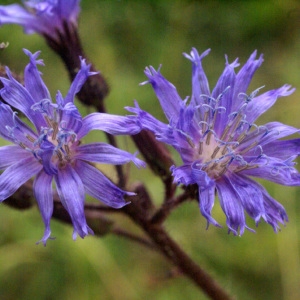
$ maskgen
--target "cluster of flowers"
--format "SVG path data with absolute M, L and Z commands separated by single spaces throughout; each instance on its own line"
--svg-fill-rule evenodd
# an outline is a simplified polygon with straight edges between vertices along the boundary
M 280 224 L 288 220 L 284 207 L 274 200 L 263 187 L 249 177 L 258 177 L 284 185 L 295 186 L 300 184 L 300 176 L 293 163 L 300 151 L 300 139 L 280 140 L 299 131 L 299 129 L 277 122 L 272 122 L 259 126 L 255 124 L 256 119 L 271 107 L 279 97 L 290 95 L 294 90 L 288 85 L 258 95 L 262 87 L 249 94 L 246 93 L 253 75 L 263 62 L 263 58 L 254 52 L 237 74 L 234 69 L 239 66 L 237 59 L 230 64 L 226 58 L 225 69 L 211 93 L 201 60 L 208 54 L 209 50 L 199 55 L 195 48 L 188 54 L 184 54 L 192 63 L 192 96 L 182 100 L 174 86 L 152 67 L 146 68 L 147 83 L 151 84 L 169 123 L 163 123 L 137 105 L 126 109 L 135 115 L 119 116 L 102 113 L 93 113 L 83 118 L 74 103 L 74 98 L 88 77 L 94 74 L 85 60 L 81 58 L 81 67 L 65 98 L 58 92 L 54 103 L 37 67 L 44 63 L 38 58 L 39 52 L 34 53 L 24 50 L 30 61 L 24 72 L 24 87 L 15 79 L 7 67 L 7 78 L 0 78 L 3 84 L 0 93 L 5 102 L 0 103 L 0 136 L 15 145 L 0 146 L 0 169 L 4 170 L 0 177 L 0 201 L 7 199 L 24 183 L 35 176 L 33 190 L 45 224 L 45 232 L 41 241 L 45 244 L 50 235 L 50 221 L 53 210 L 53 180 L 62 203 L 70 215 L 74 228 L 74 239 L 78 233 L 81 238 L 92 232 L 86 222 L 84 214 L 85 192 L 114 208 L 120 208 L 127 204 L 124 197 L 134 194 L 122 190 L 103 175 L 92 163 L 122 164 L 132 161 L 139 167 L 145 166 L 143 162 L 131 154 L 104 143 L 81 144 L 80 140 L 92 130 L 102 130 L 114 135 L 133 135 L 144 129 L 152 131 L 158 140 L 174 147 L 182 159 L 182 165 L 171 168 L 175 183 L 186 185 L 197 184 L 199 193 L 199 208 L 209 224 L 220 226 L 211 214 L 217 192 L 229 231 L 236 235 L 242 235 L 245 229 L 253 230 L 246 225 L 244 210 L 258 223 L 262 218 L 277 231 Z M 35 32 L 52 36 L 63 29 L 65 21 L 76 23 L 79 11 L 79 1 L 48 0 L 44 1 L 25 1 L 25 8 L 19 5 L 0 6 L 0 24 L 15 23 L 23 26 L 27 33 Z M 19 118 L 12 108 L 21 112 L 34 126 L 29 126 Z

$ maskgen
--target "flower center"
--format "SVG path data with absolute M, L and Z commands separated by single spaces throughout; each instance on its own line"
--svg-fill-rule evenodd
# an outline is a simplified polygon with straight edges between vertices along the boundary
M 226 108 L 219 105 L 224 94 L 229 88 L 229 87 L 216 99 L 206 96 L 202 96 L 206 101 L 198 107 L 201 120 L 198 130 L 200 134 L 200 139 L 194 147 L 195 151 L 195 157 L 197 161 L 196 166 L 207 173 L 211 178 L 218 179 L 228 171 L 235 172 L 258 167 L 255 161 L 263 156 L 262 148 L 259 144 L 262 137 L 269 133 L 266 127 L 250 124 L 247 120 L 245 111 L 246 111 L 248 104 L 258 91 L 254 91 L 250 96 L 243 94 L 239 94 L 239 97 L 243 97 L 245 101 L 238 110 L 228 115 L 226 115 Z M 222 118 L 221 114 L 225 114 Z
M 76 133 L 68 128 L 66 121 L 62 120 L 64 112 L 62 108 L 57 105 L 54 105 L 49 99 L 44 99 L 38 103 L 35 104 L 30 108 L 37 113 L 42 113 L 46 126 L 41 126 L 38 136 L 29 128 L 26 125 L 20 126 L 20 120 L 16 116 L 15 112 L 13 116 L 14 122 L 14 127 L 6 127 L 10 135 L 19 146 L 26 150 L 31 152 L 34 156 L 44 167 L 46 172 L 50 174 L 55 174 L 58 168 L 64 167 L 66 164 L 71 162 L 73 145 L 77 145 L 80 143 L 76 139 Z

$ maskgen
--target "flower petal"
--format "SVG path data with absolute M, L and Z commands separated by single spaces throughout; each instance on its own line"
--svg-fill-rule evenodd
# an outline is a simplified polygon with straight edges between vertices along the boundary
M 202 66 L 202 59 L 209 54 L 210 50 L 211 49 L 208 49 L 199 56 L 198 51 L 194 48 L 192 48 L 192 50 L 189 55 L 185 53 L 183 55 L 191 61 L 192 61 L 192 98 L 191 103 L 192 101 L 194 106 L 203 104 L 203 97 L 200 96 L 202 95 L 210 95 L 210 93 L 209 84 L 205 73 Z
M 21 6 L 17 4 L 12 4 L 10 5 L 5 5 L 7 6 L 1 5 L 0 8 L 0 25 L 7 24 L 17 24 L 22 26 L 28 30 L 33 29 L 33 27 L 36 27 L 35 24 L 36 19 L 34 15 L 31 14 Z
M 34 195 L 35 199 L 36 199 L 43 219 L 45 226 L 44 236 L 38 243 L 42 242 L 46 247 L 46 243 L 51 234 L 50 224 L 50 220 L 52 216 L 53 210 L 53 199 L 52 182 L 53 176 L 47 175 L 42 169 L 37 175 L 35 179 L 33 187 Z
M 25 141 L 29 142 L 29 140 L 27 140 L 26 135 L 28 135 L 35 139 L 36 135 L 29 126 L 28 126 L 18 118 L 9 105 L 0 102 L 0 136 L 5 139 L 9 141 L 14 143 L 16 139 L 12 134 L 16 135 L 20 138 L 22 142 L 26 143 Z M 12 129 L 16 129 L 17 132 L 12 132 Z
M 223 113 L 215 112 L 216 116 L 215 126 L 214 130 L 219 134 L 221 134 L 223 130 L 224 125 L 226 122 L 230 113 L 232 112 L 232 107 L 234 104 L 233 93 L 235 85 L 235 81 L 236 77 L 234 69 L 239 66 L 238 59 L 236 59 L 233 63 L 229 64 L 226 56 L 226 65 L 224 70 L 217 83 L 217 84 L 212 93 L 212 99 L 218 99 L 218 105 L 224 107 L 225 111 Z
M 174 85 L 164 78 L 161 74 L 159 68 L 157 71 L 151 66 L 146 68 L 144 73 L 148 77 L 148 81 L 141 84 L 150 83 L 154 90 L 164 112 L 168 120 L 172 120 L 176 123 L 179 114 L 180 104 L 182 100 L 178 94 L 176 89 Z
M 297 170 L 292 166 L 296 163 L 291 162 L 296 157 L 291 157 L 290 159 L 284 160 L 279 159 L 275 157 L 262 156 L 260 157 L 244 157 L 245 161 L 250 164 L 258 167 L 247 169 L 240 171 L 240 173 L 249 176 L 254 176 L 260 178 L 266 179 L 279 184 L 290 186 L 295 186 L 300 185 L 300 175 Z
M 86 81 L 88 77 L 92 75 L 97 74 L 97 72 L 90 72 L 91 63 L 87 65 L 85 59 L 81 58 L 80 57 L 81 63 L 81 69 L 80 69 L 72 83 L 67 95 L 65 98 L 64 104 L 66 104 L 70 102 L 74 102 L 75 95 L 79 92 L 81 88 Z
M 232 111 L 237 111 L 238 109 L 243 103 L 241 103 L 239 96 L 240 93 L 246 93 L 246 92 L 256 70 L 260 67 L 263 62 L 263 55 L 260 55 L 258 59 L 255 59 L 257 54 L 257 53 L 256 49 L 251 55 L 246 63 L 241 68 L 236 76 L 234 92 L 233 93 L 233 99 L 234 103 L 232 107 Z
M 278 224 L 278 222 L 285 224 L 285 222 L 288 222 L 288 217 L 285 210 L 283 206 L 270 196 L 265 189 L 261 186 L 260 186 L 264 199 L 264 203 L 266 214 L 266 222 L 270 224 L 273 228 L 276 233 L 280 228 Z
M 247 228 L 245 220 L 245 217 L 242 205 L 238 199 L 238 195 L 231 183 L 226 176 L 223 176 L 222 179 L 218 180 L 216 185 L 221 206 L 226 216 L 226 223 L 229 229 L 229 232 L 233 232 L 234 235 L 238 235 L 238 230 L 240 237 L 244 232 L 245 228 Z
M 295 88 L 291 89 L 291 85 L 285 85 L 281 87 L 281 88 L 269 91 L 261 95 L 254 98 L 249 102 L 247 107 L 246 110 L 246 117 L 247 121 L 251 124 L 261 115 L 265 112 L 271 107 L 272 107 L 278 98 L 279 97 L 288 96 L 292 94 L 295 90 Z
M 264 201 L 260 185 L 254 181 L 246 177 L 236 173 L 232 173 L 228 178 L 231 184 L 238 195 L 238 200 L 242 205 L 245 210 L 246 210 L 250 217 L 254 219 L 256 225 L 262 216 L 266 220 L 265 214 Z
M 7 145 L 9 146 L 4 146 L 0 147 L 0 170 L 2 170 L 16 163 L 21 160 L 25 159 L 26 158 L 32 157 L 32 153 L 29 152 L 17 145 Z
M 221 227 L 221 225 L 211 216 L 211 212 L 214 205 L 215 197 L 215 185 L 209 187 L 205 189 L 201 189 L 199 186 L 199 205 L 201 213 L 207 220 L 207 229 L 210 223 L 214 225 L 214 226 Z
M 0 176 L 0 201 L 4 200 L 13 194 L 18 188 L 35 175 L 42 169 L 42 165 L 32 156 L 21 160 L 7 168 Z
M 89 144 L 82 145 L 76 148 L 76 153 L 74 154 L 74 158 L 92 162 L 109 164 L 118 165 L 127 163 L 131 161 L 135 163 L 137 167 L 145 167 L 145 163 L 131 154 L 105 143 L 91 143 Z
M 9 69 L 6 67 L 6 72 L 9 79 L 1 77 L 0 78 L 4 86 L 0 91 L 2 98 L 10 105 L 24 113 L 29 120 L 34 124 L 36 128 L 39 128 L 47 125 L 41 113 L 36 113 L 31 107 L 36 103 L 28 91 L 15 79 L 13 77 Z
M 85 162 L 81 161 L 77 161 L 75 167 L 76 172 L 80 175 L 85 188 L 86 192 L 93 197 L 114 208 L 120 208 L 128 204 L 130 202 L 126 202 L 124 198 L 125 195 L 134 195 L 134 193 L 127 192 L 120 189 L 114 184 L 97 169 L 89 164 Z
M 60 168 L 57 175 L 54 176 L 56 184 L 57 191 L 63 205 L 68 212 L 71 218 L 74 228 L 73 239 L 76 239 L 77 233 L 82 238 L 89 234 L 93 234 L 93 231 L 88 227 L 84 213 L 84 187 L 82 181 L 76 171 L 68 164 L 64 168 Z
M 25 87 L 30 93 L 35 102 L 38 102 L 44 99 L 51 99 L 50 94 L 46 86 L 41 77 L 41 73 L 37 68 L 37 64 L 44 66 L 43 60 L 39 59 L 38 61 L 37 58 L 41 51 L 36 52 L 33 54 L 29 51 L 25 49 L 23 49 L 24 53 L 30 58 L 30 63 L 25 67 L 24 74 L 24 79 Z
M 297 139 L 287 140 L 277 140 L 267 144 L 263 147 L 263 153 L 268 156 L 277 157 L 277 158 L 285 160 L 294 155 L 299 155 L 300 153 L 300 140 L 298 137 Z
M 136 123 L 136 117 L 132 116 L 120 116 L 103 113 L 92 113 L 87 116 L 83 119 L 83 123 L 81 128 L 77 134 L 77 138 L 80 139 L 86 135 L 92 130 L 101 130 L 114 135 L 125 135 L 127 134 L 132 135 L 137 133 L 142 129 Z

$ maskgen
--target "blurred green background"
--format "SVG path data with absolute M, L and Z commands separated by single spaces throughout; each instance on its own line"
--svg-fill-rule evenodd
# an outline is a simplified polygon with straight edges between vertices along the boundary
M 212 89 L 224 67 L 224 53 L 233 61 L 237 56 L 243 64 L 255 49 L 264 54 L 265 62 L 256 74 L 248 92 L 265 85 L 264 91 L 280 87 L 286 83 L 300 88 L 300 2 L 290 0 L 266 1 L 115 1 L 83 0 L 79 23 L 81 36 L 85 52 L 107 79 L 112 90 L 106 101 L 109 113 L 125 114 L 124 106 L 132 105 L 134 98 L 138 100 L 141 107 L 163 120 L 164 116 L 150 85 L 139 86 L 146 78 L 143 73 L 145 66 L 152 65 L 156 68 L 162 63 L 162 72 L 177 88 L 183 99 L 191 93 L 191 63 L 181 55 L 195 47 L 201 52 L 208 48 L 212 49 L 211 54 L 203 62 Z M 84 299 L 121 300 L 153 299 L 157 300 L 208 299 L 190 281 L 182 277 L 169 278 L 173 267 L 158 254 L 111 234 L 101 238 L 93 237 L 72 241 L 72 228 L 53 220 L 52 231 L 57 240 L 47 242 L 47 247 L 34 245 L 43 233 L 43 224 L 37 208 L 19 212 L 3 204 L 0 208 L 0 299 Z M 173 212 L 166 224 L 167 230 L 195 261 L 207 270 L 236 298 L 248 300 L 255 299 L 289 300 L 300 299 L 300 261 L 299 257 L 300 209 L 300 188 L 283 187 L 263 181 L 270 194 L 285 206 L 290 222 L 276 235 L 268 224 L 261 223 L 254 234 L 247 231 L 241 238 L 228 235 L 225 227 L 221 229 L 212 227 L 205 231 L 206 222 L 199 212 L 196 202 L 184 204 Z M 44 79 L 53 97 L 58 89 L 65 94 L 69 87 L 68 76 L 61 61 L 46 45 L 39 35 L 24 35 L 22 29 L 14 24 L 0 28 L 0 42 L 9 42 L 9 47 L 0 53 L 0 62 L 21 74 L 28 61 L 21 48 L 26 48 L 33 52 L 41 50 L 46 67 L 40 68 L 44 75 Z M 276 120 L 294 126 L 300 127 L 299 89 L 291 97 L 281 99 L 256 123 L 260 124 Z M 131 165 L 131 182 L 143 179 L 157 204 L 161 203 L 163 193 L 160 181 L 147 170 L 138 171 Z M 117 216 L 116 220 L 120 227 L 129 229 L 140 234 L 133 224 L 124 218 Z M 120 138 L 121 148 L 134 152 L 135 148 L 129 138 Z M 224 225 L 225 219 L 218 204 L 214 207 L 214 217 Z M 99 140 L 99 133 L 93 133 L 89 140 Z M 113 170 L 107 167 L 106 174 L 113 178 Z M 92 111 L 82 107 L 83 116 Z M 255 223 L 249 219 L 247 224 L 253 228 Z M 14 1 L 1 1 L 2 5 Z

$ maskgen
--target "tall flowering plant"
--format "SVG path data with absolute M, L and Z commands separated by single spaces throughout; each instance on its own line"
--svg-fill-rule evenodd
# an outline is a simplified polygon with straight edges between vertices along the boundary
M 72 82 L 70 89 L 64 98 L 59 91 L 53 102 L 37 68 L 43 61 L 38 59 L 39 51 L 33 54 L 25 50 L 31 62 L 26 66 L 24 86 L 18 82 L 7 67 L 6 71 L 8 78 L 0 78 L 4 86 L 0 93 L 5 102 L 0 103 L 0 136 L 15 145 L 0 147 L 0 201 L 7 199 L 5 203 L 25 201 L 21 193 L 14 193 L 23 184 L 34 176 L 33 191 L 45 224 L 45 231 L 41 242 L 45 244 L 51 235 L 50 226 L 51 216 L 66 222 L 57 204 L 60 200 L 70 216 L 74 229 L 74 239 L 78 233 L 82 238 L 93 231 L 86 222 L 85 213 L 91 212 L 89 219 L 101 220 L 100 215 L 111 211 L 110 207 L 127 216 L 144 232 L 146 236 L 138 236 L 122 228 L 115 227 L 104 232 L 120 235 L 162 253 L 179 271 L 190 279 L 212 299 L 221 300 L 231 299 L 230 295 L 200 266 L 182 250 L 165 229 L 163 223 L 173 209 L 186 200 L 197 200 L 202 214 L 210 225 L 220 226 L 212 215 L 216 194 L 226 217 L 226 221 L 229 231 L 236 235 L 242 235 L 245 229 L 253 230 L 246 224 L 244 210 L 252 217 L 257 225 L 260 220 L 266 221 L 278 232 L 279 224 L 287 222 L 287 214 L 283 206 L 271 197 L 263 186 L 254 181 L 252 177 L 262 178 L 284 185 L 300 185 L 299 174 L 294 166 L 300 147 L 300 139 L 285 139 L 300 130 L 277 122 L 272 122 L 258 126 L 255 120 L 270 108 L 279 97 L 290 95 L 294 90 L 288 85 L 263 93 L 262 86 L 249 94 L 248 87 L 255 72 L 262 63 L 262 56 L 256 58 L 255 51 L 237 74 L 238 60 L 229 63 L 227 57 L 225 68 L 212 92 L 201 64 L 209 49 L 200 55 L 195 48 L 184 56 L 192 62 L 192 92 L 190 98 L 182 99 L 174 86 L 152 67 L 146 68 L 147 83 L 151 84 L 166 116 L 167 123 L 161 122 L 138 106 L 127 108 L 136 115 L 123 117 L 107 114 L 104 99 L 109 90 L 105 78 L 90 64 L 86 62 L 78 31 L 79 0 L 26 0 L 23 4 L 0 5 L 0 25 L 17 24 L 23 27 L 25 33 L 37 33 L 45 39 L 49 47 L 57 53 L 64 62 Z M 136 193 L 127 192 L 128 174 L 123 171 L 122 164 L 132 161 L 139 167 L 145 165 L 135 156 L 117 148 L 117 141 L 113 135 L 130 134 L 151 169 L 161 180 L 164 188 L 162 205 L 155 205 L 143 179 L 129 188 Z M 114 163 L 118 179 L 118 185 L 114 184 L 95 167 L 94 163 Z M 109 144 L 98 142 L 84 145 L 80 141 L 92 130 L 104 130 Z M 74 102 L 75 94 L 84 105 L 93 106 L 98 112 L 82 117 Z M 108 205 L 84 205 L 84 194 L 88 194 Z M 175 165 L 167 145 L 171 146 L 180 154 L 181 162 Z M 29 121 L 24 123 L 14 110 L 21 112 Z M 30 193 L 32 189 L 25 185 L 24 189 Z M 177 189 L 178 185 L 184 186 L 182 190 Z
M 294 90 L 288 85 L 258 95 L 262 87 L 247 95 L 247 90 L 254 73 L 263 61 L 262 55 L 256 60 L 256 50 L 237 74 L 234 69 L 239 66 L 237 59 L 230 64 L 226 58 L 225 68 L 214 89 L 210 91 L 208 81 L 202 66 L 202 59 L 208 54 L 210 49 L 199 55 L 197 50 L 193 48 L 190 54 L 184 54 L 192 63 L 192 94 L 190 99 L 181 99 L 174 86 L 152 67 L 146 68 L 145 73 L 149 80 L 144 83 L 150 83 L 154 90 L 167 119 L 167 124 L 160 121 L 147 112 L 142 110 L 136 103 L 136 108 L 127 108 L 138 115 L 138 124 L 143 128 L 153 132 L 159 141 L 169 144 L 177 150 L 182 160 L 182 165 L 171 167 L 175 183 L 186 185 L 197 184 L 199 205 L 201 213 L 207 220 L 208 224 L 220 225 L 211 215 L 217 193 L 223 210 L 226 216 L 226 221 L 229 231 L 236 235 L 243 235 L 245 228 L 252 230 L 246 224 L 244 210 L 254 219 L 256 224 L 262 219 L 271 225 L 277 231 L 279 223 L 283 223 L 288 220 L 284 207 L 272 198 L 262 186 L 249 177 L 257 177 L 269 180 L 284 185 L 300 185 L 300 179 L 299 173 L 294 167 L 294 160 L 299 153 L 299 140 L 279 140 L 300 131 L 299 129 L 277 122 L 272 122 L 259 126 L 255 124 L 256 119 L 271 107 L 279 97 L 290 95 Z

